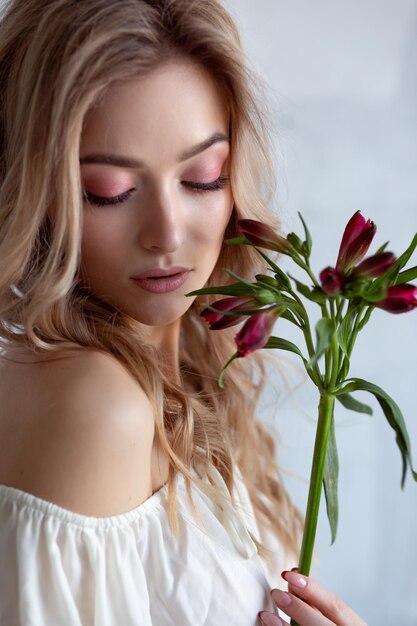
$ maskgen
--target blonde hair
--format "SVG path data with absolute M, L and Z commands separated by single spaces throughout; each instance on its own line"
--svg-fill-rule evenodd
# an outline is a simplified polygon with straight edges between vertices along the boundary
M 0 78 L 2 86 L 0 112 L 0 340 L 9 351 L 29 348 L 36 354 L 54 357 L 69 349 L 95 349 L 111 354 L 135 377 L 154 405 L 157 439 L 169 458 L 168 503 L 170 527 L 177 534 L 178 524 L 174 479 L 177 472 L 184 473 L 189 496 L 191 480 L 202 488 L 221 506 L 222 497 L 214 484 L 204 482 L 189 471 L 201 463 L 217 467 L 233 496 L 233 465 L 236 460 L 249 493 L 259 525 L 269 528 L 291 554 L 297 555 L 303 519 L 284 489 L 276 462 L 274 439 L 255 416 L 255 408 L 265 381 L 265 354 L 260 352 L 234 363 L 229 369 L 223 391 L 217 385 L 219 370 L 234 351 L 234 329 L 212 332 L 199 315 L 204 304 L 217 298 L 197 297 L 182 319 L 180 346 L 181 385 L 174 384 L 163 374 L 163 356 L 141 339 L 133 320 L 92 292 L 80 277 L 82 221 L 82 192 L 79 163 L 80 138 L 86 114 L 114 81 L 144 74 L 176 56 L 188 58 L 208 71 L 227 98 L 231 123 L 231 180 L 234 208 L 225 236 L 236 234 L 236 220 L 244 216 L 279 225 L 267 208 L 274 187 L 264 98 L 245 59 L 234 22 L 218 0 L 13 0 L 6 5 L 0 26 Z M 224 246 L 209 284 L 231 282 L 222 270 L 225 266 L 248 278 L 263 270 L 259 255 L 249 247 Z M 269 558 L 265 546 L 252 535 L 262 558 Z

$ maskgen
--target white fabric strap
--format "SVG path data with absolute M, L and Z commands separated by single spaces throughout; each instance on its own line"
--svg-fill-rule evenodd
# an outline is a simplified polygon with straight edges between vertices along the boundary
M 207 474 L 211 477 L 218 488 L 224 495 L 226 499 L 221 510 L 222 518 L 222 524 L 226 529 L 234 544 L 241 554 L 246 558 L 250 558 L 258 552 L 257 548 L 249 533 L 242 513 L 235 508 L 232 501 L 230 493 L 222 476 L 215 466 L 210 464 L 207 470 Z

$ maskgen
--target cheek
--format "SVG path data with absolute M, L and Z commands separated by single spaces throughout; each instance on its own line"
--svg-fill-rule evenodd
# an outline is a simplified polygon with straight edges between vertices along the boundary
M 194 230 L 199 241 L 202 245 L 212 245 L 217 244 L 220 246 L 223 242 L 225 231 L 230 220 L 233 208 L 233 202 L 231 194 L 224 194 L 222 197 L 217 199 L 205 210 L 198 211 L 195 216 Z
M 119 226 L 111 220 L 100 220 L 97 215 L 93 216 L 87 213 L 84 215 L 82 241 L 81 244 L 81 257 L 84 268 L 87 273 L 95 274 L 99 273 L 103 276 L 103 269 L 107 267 L 106 271 L 115 265 L 117 253 L 124 249 L 121 244 L 124 238 L 120 232 L 120 224 Z

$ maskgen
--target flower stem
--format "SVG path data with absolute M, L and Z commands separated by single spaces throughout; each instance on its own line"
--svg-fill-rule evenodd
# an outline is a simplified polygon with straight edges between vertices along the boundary
M 317 525 L 323 482 L 324 470 L 328 438 L 332 418 L 334 409 L 335 397 L 326 390 L 322 390 L 318 407 L 318 421 L 312 465 L 307 506 L 300 559 L 298 567 L 300 574 L 309 575 L 312 558 Z M 298 626 L 294 620 L 291 620 L 291 626 Z

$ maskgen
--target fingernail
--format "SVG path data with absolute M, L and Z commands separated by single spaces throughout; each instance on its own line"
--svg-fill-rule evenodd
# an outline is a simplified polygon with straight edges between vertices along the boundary
M 282 577 L 288 582 L 292 585 L 301 588 L 305 588 L 307 585 L 307 579 L 303 576 L 293 571 L 288 571 L 284 570 L 281 574 Z
M 262 611 L 258 613 L 259 620 L 260 619 L 265 626 L 283 626 L 283 624 L 281 620 L 277 617 L 272 614 L 265 611 Z
M 298 571 L 298 567 L 295 567 L 290 570 L 292 571 Z
M 280 608 L 283 608 L 288 607 L 291 603 L 291 597 L 289 594 L 278 589 L 273 589 L 271 592 L 272 597 L 276 603 Z

